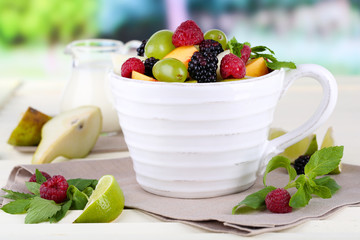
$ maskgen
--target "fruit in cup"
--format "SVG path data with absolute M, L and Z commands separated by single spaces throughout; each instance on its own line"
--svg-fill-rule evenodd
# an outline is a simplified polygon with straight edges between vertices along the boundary
M 175 47 L 186 46 L 193 45 L 197 45 L 201 43 L 204 39 L 204 36 L 201 30 L 196 23 L 192 20 L 187 20 L 180 24 L 175 31 L 173 36 L 172 37 L 172 43 L 173 43 Z
M 180 60 L 187 68 L 188 66 L 188 64 L 194 52 L 198 51 L 196 47 L 192 45 L 189 46 L 184 46 L 178 47 L 173 50 L 168 54 L 164 57 L 164 59 L 169 58 L 174 58 Z
M 249 76 L 254 77 L 258 77 L 266 74 L 269 73 L 268 68 L 266 64 L 266 62 L 263 57 L 259 57 L 259 58 L 249 60 L 247 64 L 246 65 L 246 75 Z
M 125 77 L 130 77 L 133 70 L 159 81 L 176 82 L 184 82 L 187 78 L 183 75 L 186 71 L 189 73 L 187 81 L 195 81 L 199 83 L 214 82 L 225 80 L 226 81 L 231 81 L 243 79 L 246 75 L 250 77 L 256 77 L 264 75 L 273 70 L 283 68 L 296 68 L 295 64 L 291 62 L 281 62 L 277 60 L 272 50 L 265 46 L 257 46 L 251 48 L 249 43 L 240 43 L 234 38 L 228 41 L 225 33 L 217 29 L 211 29 L 204 34 L 197 24 L 191 20 L 187 20 L 179 25 L 173 34 L 170 30 L 161 30 L 153 34 L 147 42 L 143 41 L 137 50 L 141 53 L 145 44 L 146 59 L 142 61 L 145 66 L 145 73 L 136 68 L 142 64 L 134 62 L 134 66 L 129 66 L 127 73 L 121 75 Z M 154 71 L 153 67 L 160 60 L 166 59 L 176 59 L 183 63 L 185 69 L 177 63 L 166 64 L 172 62 L 161 62 Z M 136 74 L 133 78 L 149 80 L 143 76 Z M 223 59 L 225 55 L 230 55 L 232 60 Z M 262 58 L 266 56 L 266 61 Z M 220 63 L 224 61 L 224 65 Z
M 210 29 L 212 30 L 208 30 L 204 35 L 204 39 L 211 39 L 216 41 L 220 43 L 221 44 L 223 49 L 225 50 L 227 47 L 227 38 L 224 32 L 221 31 L 217 29 Z
M 102 116 L 100 108 L 93 106 L 82 106 L 59 114 L 50 120 L 43 126 L 41 134 L 42 138 L 33 156 L 32 163 L 37 164 L 50 163 L 57 157 L 62 156 L 68 158 L 81 158 L 86 156 L 94 146 L 101 131 L 102 127 Z
M 19 146 L 34 146 L 38 145 L 41 139 L 41 130 L 44 124 L 51 119 L 51 117 L 34 109 L 35 108 L 28 107 L 27 111 L 23 115 L 17 126 L 12 132 L 8 140 L 8 144 Z
M 184 82 L 188 76 L 188 72 L 185 65 L 179 60 L 174 58 L 168 58 L 161 60 L 156 63 L 153 68 L 153 74 L 156 79 L 160 81 L 169 82 Z
M 173 32 L 172 32 L 168 30 L 160 30 L 153 34 L 147 42 L 145 46 L 145 56 L 148 58 L 153 57 L 157 59 L 161 59 L 174 49 L 175 49 L 175 47 L 172 42 L 172 40 Z
M 147 81 L 158 81 L 155 79 L 140 73 L 136 71 L 132 71 L 132 79 L 142 80 Z

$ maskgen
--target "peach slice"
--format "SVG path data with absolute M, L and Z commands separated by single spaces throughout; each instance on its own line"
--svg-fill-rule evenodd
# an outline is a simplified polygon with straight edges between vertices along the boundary
M 268 73 L 269 73 L 266 63 L 265 59 L 263 57 L 259 57 L 259 58 L 249 60 L 247 64 L 246 65 L 246 76 L 257 77 L 264 75 Z
M 149 81 L 158 81 L 155 79 L 150 77 L 136 71 L 132 71 L 132 79 L 142 80 Z
M 195 46 L 191 45 L 192 46 L 184 46 L 178 47 L 173 50 L 164 57 L 163 59 L 168 58 L 174 58 L 179 60 L 184 63 L 185 66 L 188 67 L 188 64 L 194 52 L 198 51 L 198 50 Z

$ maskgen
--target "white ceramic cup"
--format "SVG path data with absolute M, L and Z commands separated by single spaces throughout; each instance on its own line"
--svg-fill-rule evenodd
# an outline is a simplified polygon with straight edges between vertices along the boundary
M 124 78 L 112 72 L 110 82 L 119 121 L 132 158 L 137 181 L 144 190 L 163 196 L 185 198 L 197 198 L 214 197 L 238 192 L 249 188 L 264 169 L 269 160 L 289 146 L 309 135 L 328 119 L 334 108 L 337 100 L 337 84 L 331 73 L 323 67 L 312 64 L 303 64 L 292 70 L 277 70 L 261 77 L 238 81 L 209 83 L 174 83 L 142 81 Z M 269 129 L 278 101 L 293 81 L 303 77 L 310 77 L 318 81 L 323 89 L 323 96 L 318 108 L 309 120 L 300 127 L 268 142 Z

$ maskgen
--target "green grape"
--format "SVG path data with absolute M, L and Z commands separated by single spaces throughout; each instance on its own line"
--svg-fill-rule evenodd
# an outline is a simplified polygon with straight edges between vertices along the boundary
M 168 30 L 161 30 L 157 32 L 156 32 L 150 37 L 145 46 L 145 54 L 147 58 L 153 57 L 159 59 L 161 59 L 175 48 L 175 47 L 172 43 L 172 38 L 173 32 L 172 32 Z
M 225 34 L 225 33 L 220 30 L 216 29 L 210 29 L 212 30 L 208 30 L 204 35 L 204 39 L 212 39 L 220 43 L 225 51 L 226 47 L 227 49 L 227 38 Z
M 157 62 L 153 67 L 153 74 L 155 78 L 159 81 L 168 82 L 184 82 L 188 76 L 188 72 L 186 66 L 180 61 L 176 59 L 172 58 L 167 58 Z

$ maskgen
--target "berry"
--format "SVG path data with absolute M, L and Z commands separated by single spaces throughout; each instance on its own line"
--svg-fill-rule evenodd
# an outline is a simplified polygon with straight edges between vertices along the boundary
M 200 52 L 207 52 L 214 53 L 216 55 L 224 51 L 220 43 L 214 40 L 210 39 L 205 39 L 207 40 L 203 40 L 199 45 L 199 48 Z
M 121 68 L 121 76 L 124 77 L 131 78 L 132 72 L 132 71 L 136 71 L 140 73 L 144 74 L 145 70 L 145 67 L 143 62 L 139 59 L 135 57 L 133 57 L 128 59 L 127 59 L 123 64 Z
M 147 58 L 144 62 L 145 70 L 145 75 L 152 77 L 154 77 L 153 74 L 152 70 L 154 65 L 160 60 L 153 57 L 149 57 L 151 58 Z
M 137 56 L 144 56 L 145 48 L 145 44 L 146 46 L 147 39 L 143 40 L 142 39 L 141 45 L 136 49 L 137 51 Z
M 251 52 L 251 48 L 247 45 L 244 44 L 244 45 L 241 51 L 241 58 L 245 64 L 246 64 L 250 56 Z
M 35 173 L 30 177 L 29 182 L 36 182 L 36 173 Z M 41 171 L 40 171 L 42 174 L 47 180 L 51 178 L 51 177 L 48 173 Z
M 175 31 L 172 37 L 172 42 L 175 47 L 186 46 L 191 45 L 195 45 L 199 44 L 204 40 L 204 36 L 201 30 L 195 22 L 191 20 L 187 20 L 179 25 Z
M 246 68 L 244 63 L 240 58 L 235 55 L 231 53 L 224 56 L 221 61 L 220 68 L 220 73 L 223 79 L 231 78 L 240 79 L 246 76 Z
M 216 78 L 217 78 L 216 72 L 218 60 L 216 56 L 214 54 L 206 52 L 200 53 L 202 52 L 195 52 L 191 58 L 191 59 L 188 65 L 188 71 L 191 78 L 197 80 L 197 82 L 201 83 L 212 82 L 216 82 Z
M 278 188 L 268 193 L 265 199 L 266 206 L 268 210 L 274 213 L 288 213 L 292 211 L 292 207 L 289 206 L 289 203 L 291 196 L 288 191 L 282 188 Z
M 40 190 L 40 197 L 46 199 L 50 200 L 54 200 L 56 203 L 60 203 L 65 201 L 67 197 L 67 194 L 68 184 L 66 180 L 63 176 L 59 175 L 55 175 L 42 184 L 41 183 Z
M 309 161 L 310 160 L 310 156 L 308 155 L 303 155 L 301 156 L 294 161 L 294 167 L 298 175 L 303 174 L 304 174 L 304 170 L 305 166 Z

